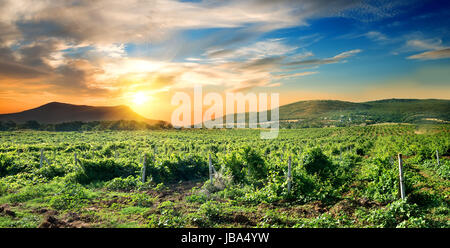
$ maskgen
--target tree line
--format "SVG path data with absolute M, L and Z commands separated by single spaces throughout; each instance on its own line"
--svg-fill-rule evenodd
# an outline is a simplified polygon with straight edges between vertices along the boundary
M 24 123 L 16 123 L 12 121 L 6 121 L 4 122 L 0 121 L 0 131 L 30 130 L 53 131 L 89 131 L 112 130 L 148 130 L 169 129 L 173 128 L 171 124 L 163 121 L 160 121 L 154 124 L 149 124 L 144 122 L 140 122 L 131 120 L 107 121 L 99 121 L 85 122 L 77 121 L 53 124 L 40 123 L 34 120 L 30 120 Z

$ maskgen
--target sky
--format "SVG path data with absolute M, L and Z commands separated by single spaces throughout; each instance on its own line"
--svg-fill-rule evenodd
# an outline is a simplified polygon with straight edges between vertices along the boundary
M 191 92 L 195 85 L 202 85 L 205 92 L 216 92 L 223 95 L 227 92 L 279 92 L 281 105 L 303 100 L 332 99 L 358 102 L 389 98 L 433 98 L 450 99 L 450 3 L 445 1 L 409 0 L 390 1 L 326 0 L 271 1 L 267 0 L 193 1 L 158 0 L 0 0 L 0 114 L 21 111 L 55 101 L 76 104 L 107 106 L 124 104 L 148 118 L 169 120 L 172 110 L 171 99 L 175 92 Z

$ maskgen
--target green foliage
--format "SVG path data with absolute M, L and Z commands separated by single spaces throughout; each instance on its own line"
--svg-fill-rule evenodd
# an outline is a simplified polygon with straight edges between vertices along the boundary
M 239 183 L 244 182 L 256 185 L 262 185 L 266 179 L 268 174 L 268 169 L 263 158 L 260 153 L 250 147 L 246 146 L 241 148 L 238 152 L 234 152 L 226 156 L 224 163 L 228 170 L 230 171 L 233 178 L 234 182 Z
M 131 196 L 131 201 L 133 204 L 134 205 L 140 207 L 149 207 L 153 206 L 156 199 L 156 198 L 150 196 L 144 193 L 136 193 Z
M 308 174 L 317 174 L 319 177 L 324 178 L 330 176 L 334 168 L 333 169 L 333 164 L 329 161 L 328 157 L 324 154 L 320 148 L 314 148 L 310 150 L 309 150 L 304 154 L 302 164 Z
M 56 177 L 62 177 L 66 175 L 67 171 L 68 170 L 61 165 L 57 165 L 53 164 L 51 165 L 47 165 L 43 167 L 38 171 L 38 175 L 39 175 L 44 178 L 48 179 L 52 179 Z
M 244 166 L 244 162 L 240 157 L 237 152 L 233 152 L 227 155 L 226 156 L 224 160 L 225 165 L 229 170 L 235 183 L 244 182 L 245 176 Z
M 79 214 L 81 219 L 94 218 L 95 225 L 109 227 L 130 226 L 165 227 L 232 227 L 237 226 L 288 227 L 448 227 L 449 210 L 447 196 L 450 147 L 449 125 L 381 125 L 360 127 L 280 130 L 278 139 L 260 140 L 260 130 L 232 130 L 122 131 L 43 132 L 29 131 L 2 132 L 0 139 L 0 202 L 19 210 L 16 219 L 0 216 L 0 226 L 35 227 L 42 220 L 20 214 L 25 212 L 42 215 L 31 210 L 51 207 L 66 212 Z M 398 153 L 404 154 L 404 172 L 408 202 L 398 204 L 398 166 L 396 157 Z M 208 181 L 208 157 L 210 153 L 216 172 L 212 181 Z M 287 192 L 288 157 L 291 157 L 292 172 L 291 191 Z M 43 149 L 51 165 L 46 163 L 39 169 L 40 149 Z M 146 183 L 142 182 L 143 154 L 146 154 Z M 154 197 L 155 193 L 165 200 L 174 200 L 161 203 Z M 437 165 L 436 150 L 440 153 L 440 166 Z M 74 152 L 82 164 L 74 164 Z M 195 190 L 189 190 L 195 184 Z
M 336 228 L 344 226 L 350 226 L 352 225 L 351 220 L 348 219 L 346 215 L 342 216 L 336 217 L 328 213 L 325 213 L 315 218 L 309 219 L 304 219 L 300 220 L 297 224 L 294 225 L 295 228 Z
M 184 220 L 180 213 L 175 207 L 174 203 L 170 201 L 166 201 L 161 203 L 158 207 L 158 211 L 159 215 L 153 214 L 148 217 L 149 221 L 147 225 L 148 227 L 155 228 L 170 228 L 179 227 L 184 225 Z
M 216 202 L 212 201 L 208 201 L 203 204 L 200 207 L 197 211 L 197 212 L 188 216 L 189 221 L 196 226 L 201 227 L 213 227 L 215 223 L 219 223 L 225 220 L 226 218 L 224 215 L 224 211 L 222 205 Z
M 307 202 L 311 200 L 311 195 L 317 186 L 315 182 L 317 180 L 313 176 L 306 173 L 303 169 L 299 167 L 295 167 L 292 172 L 292 178 L 291 195 L 296 199 L 303 202 Z
M 7 194 L 8 190 L 8 188 L 6 184 L 7 183 L 5 183 L 1 181 L 0 182 L 0 197 L 6 194 Z
M 79 183 L 86 184 L 97 181 L 108 181 L 115 178 L 120 177 L 125 178 L 131 175 L 137 175 L 139 171 L 138 165 L 132 161 L 127 161 L 123 160 L 119 162 L 113 159 L 103 159 L 94 161 L 92 160 L 85 160 L 81 160 L 82 166 L 82 170 L 79 170 L 76 172 L 74 180 Z
M 388 228 L 403 227 L 426 227 L 426 221 L 422 218 L 419 217 L 420 212 L 417 205 L 413 204 L 409 204 L 406 200 L 399 200 L 389 204 L 385 208 L 373 210 L 366 216 L 361 216 L 365 221 L 376 227 Z
M 114 179 L 110 181 L 106 184 L 106 188 L 109 190 L 122 191 L 129 191 L 137 189 L 140 184 L 140 180 L 137 178 L 133 176 L 129 176 L 125 178 L 121 178 L 119 177 Z
M 151 179 L 152 182 L 159 183 L 171 183 L 181 181 L 186 181 L 199 179 L 207 177 L 208 173 L 208 166 L 205 160 L 198 156 L 194 155 L 185 158 L 180 156 L 172 156 L 167 159 L 162 160 L 155 163 L 149 158 L 146 162 L 147 167 L 146 170 L 146 176 Z
M 369 182 L 366 189 L 366 195 L 371 199 L 381 202 L 387 202 L 395 200 L 397 198 L 398 190 L 399 186 L 398 173 L 397 167 L 390 163 L 388 159 L 383 159 L 377 158 L 372 160 L 370 167 L 367 173 L 368 178 Z
M 16 124 L 15 122 L 11 121 L 4 122 L 0 121 L 0 131 L 25 130 L 31 129 L 32 130 L 55 131 L 81 131 L 104 130 L 146 130 L 169 129 L 173 129 L 172 125 L 163 121 L 159 121 L 154 124 L 149 124 L 145 122 L 130 120 L 106 121 L 98 121 L 86 122 L 76 121 L 54 124 L 48 124 L 40 123 L 34 120 L 30 120 L 22 124 Z
M 37 198 L 43 197 L 47 191 L 47 187 L 43 186 L 44 185 L 41 185 L 37 186 L 27 186 L 21 189 L 19 192 L 8 195 L 8 198 L 9 202 L 14 203 L 19 203 L 28 201 Z
M 441 164 L 439 166 L 436 161 L 431 160 L 427 160 L 426 162 L 425 160 L 422 166 L 424 167 L 432 170 L 443 179 L 448 180 L 450 179 L 450 160 L 443 160 L 439 163 Z
M 75 209 L 81 208 L 85 202 L 86 203 L 89 198 L 88 192 L 82 185 L 78 184 L 74 184 L 70 183 L 71 184 L 65 184 L 59 192 L 51 198 L 49 202 L 50 206 L 58 210 Z
M 15 156 L 14 156 L 7 154 L 0 154 L 0 177 L 2 177 L 10 175 L 15 175 L 19 173 L 24 172 L 27 170 L 27 165 L 14 162 L 19 159 Z
M 281 198 L 278 193 L 279 191 L 277 193 L 277 185 L 273 184 L 269 184 L 271 185 L 265 187 L 253 189 L 254 190 L 249 191 L 242 196 L 238 198 L 236 198 L 240 201 L 247 203 L 257 204 L 262 203 L 272 203 L 280 200 Z
M 194 194 L 187 196 L 186 195 L 186 200 L 187 202 L 196 203 L 205 203 L 207 201 L 208 197 L 207 198 L 206 194 L 198 193 L 199 194 Z

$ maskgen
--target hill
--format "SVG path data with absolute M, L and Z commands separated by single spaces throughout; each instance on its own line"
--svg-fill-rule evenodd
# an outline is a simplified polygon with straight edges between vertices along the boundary
M 279 109 L 279 117 L 282 127 L 312 127 L 335 126 L 343 126 L 367 124 L 388 123 L 450 123 L 450 100 L 428 99 L 385 99 L 376 101 L 360 102 L 362 103 L 333 100 L 319 100 L 301 101 L 281 106 Z M 246 120 L 248 121 L 248 113 L 246 113 Z M 232 116 L 225 116 L 225 120 L 230 117 Z M 270 111 L 268 111 L 269 118 L 270 120 Z
M 136 113 L 128 107 L 123 105 L 115 106 L 102 107 L 82 105 L 76 105 L 56 102 L 52 102 L 36 108 L 17 113 L 7 114 L 0 114 L 0 121 L 12 121 L 16 123 L 23 123 L 29 121 L 34 120 L 40 123 L 51 124 L 79 121 L 83 122 L 102 121 L 135 120 L 134 121 L 146 122 L 148 124 L 155 124 L 161 121 L 147 119 Z

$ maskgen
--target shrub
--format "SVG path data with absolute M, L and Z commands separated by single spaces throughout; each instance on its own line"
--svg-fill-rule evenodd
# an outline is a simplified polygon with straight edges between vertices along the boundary
M 53 165 L 44 166 L 44 167 L 39 169 L 38 174 L 39 175 L 47 179 L 52 179 L 56 177 L 62 177 L 66 174 L 66 170 L 63 166 L 59 165 L 57 165 L 51 164 Z
M 417 225 L 420 221 L 417 219 L 408 220 L 411 218 L 419 218 L 419 212 L 417 204 L 410 204 L 405 200 L 399 200 L 389 204 L 385 208 L 381 209 L 377 209 L 370 212 L 368 216 L 363 217 L 364 220 L 378 227 L 385 228 L 406 227 L 409 225 Z
M 321 152 L 323 151 L 319 148 L 313 148 L 315 149 L 308 150 L 304 155 L 302 159 L 303 159 L 303 166 L 305 169 L 307 173 L 312 175 L 315 174 L 319 175 L 319 177 L 324 178 L 331 175 L 332 172 L 334 168 L 333 169 L 333 164 L 331 163 L 326 155 Z
M 246 147 L 242 150 L 241 155 L 245 163 L 245 165 L 247 168 L 247 173 L 248 181 L 253 184 L 262 184 L 262 183 L 267 177 L 267 172 L 268 174 L 267 168 L 265 164 L 265 162 L 261 156 L 256 150 L 251 148 L 252 147 Z
M 237 153 L 238 152 L 233 151 L 233 152 L 225 156 L 224 163 L 227 168 L 230 172 L 232 176 L 234 182 L 237 183 L 244 182 L 245 177 L 244 164 L 244 163 L 240 158 Z
M 125 178 L 131 175 L 137 175 L 139 171 L 138 165 L 131 161 L 121 161 L 119 162 L 112 159 L 104 159 L 95 161 L 89 160 L 82 160 L 82 170 L 78 170 L 75 175 L 75 181 L 82 184 L 88 184 L 92 182 L 99 181 L 108 181 L 114 178 L 118 177 Z
M 149 207 L 153 206 L 153 205 L 156 200 L 155 198 L 148 195 L 144 193 L 136 193 L 131 196 L 131 201 L 133 204 L 134 205 L 140 207 Z
M 126 178 L 115 178 L 107 183 L 105 187 L 109 190 L 124 191 L 130 191 L 136 189 L 140 183 L 140 180 L 137 178 L 133 176 L 129 176 Z
M 311 200 L 311 194 L 314 190 L 316 188 L 316 184 L 314 182 L 314 177 L 305 173 L 306 172 L 299 167 L 294 167 L 292 174 L 291 196 L 288 197 L 293 197 L 293 198 L 303 202 L 307 202 Z
M 193 194 L 189 196 L 186 196 L 186 200 L 187 202 L 196 203 L 204 203 L 206 202 L 208 198 L 206 194 L 199 193 L 197 194 Z
M 268 170 L 264 160 L 258 152 L 250 147 L 243 147 L 238 153 L 234 152 L 226 156 L 224 163 L 227 169 L 231 174 L 235 183 L 248 183 L 261 186 L 267 178 Z
M 225 220 L 226 220 L 226 218 L 223 213 L 223 207 L 219 203 L 211 201 L 208 201 L 203 204 L 199 208 L 196 213 L 189 215 L 188 220 L 193 224 L 199 227 L 210 227 L 214 226 L 215 223 L 219 223 Z
M 148 217 L 149 220 L 148 227 L 155 228 L 155 227 L 160 228 L 171 228 L 183 226 L 184 222 L 184 220 L 180 214 L 175 208 L 175 206 L 173 202 L 169 201 L 166 201 L 161 203 L 158 207 L 159 217 L 157 214 L 153 214 Z
M 398 173 L 395 166 L 394 166 L 386 159 L 375 158 L 368 172 L 368 178 L 370 181 L 367 186 L 365 194 L 371 199 L 381 202 L 387 202 L 395 200 L 397 198 L 399 181 L 398 178 Z
M 42 197 L 45 195 L 46 191 L 45 187 L 41 186 L 26 186 L 17 193 L 9 195 L 8 194 L 8 199 L 11 203 L 15 203 L 24 202 L 37 198 Z
M 237 198 L 237 200 L 242 201 L 248 203 L 256 204 L 263 203 L 272 203 L 278 201 L 282 198 L 278 193 L 277 191 L 277 187 L 273 184 L 269 184 L 268 186 L 262 188 L 258 188 L 251 190 L 247 191 L 243 196 Z
M 0 181 L 0 196 L 2 196 L 7 193 L 7 191 L 8 187 L 7 187 L 6 183 Z
M 0 154 L 0 177 L 2 177 L 10 175 L 15 175 L 20 173 L 26 171 L 27 168 L 25 164 L 20 164 L 15 162 L 18 158 L 15 157 L 11 155 L 5 154 Z
M 158 183 L 164 182 L 165 183 L 194 180 L 199 179 L 206 178 L 208 174 L 208 166 L 206 162 L 199 156 L 190 156 L 185 158 L 177 155 L 174 155 L 168 159 L 163 160 L 159 163 L 154 163 L 152 159 L 148 159 L 146 163 L 146 174 L 147 178 L 151 178 L 151 181 Z
M 59 210 L 70 209 L 76 209 L 82 207 L 83 204 L 87 202 L 88 198 L 88 194 L 85 188 L 79 184 L 67 184 L 62 188 L 63 189 L 50 199 L 50 205 L 54 208 Z
M 427 160 L 423 162 L 422 166 L 424 167 L 432 170 L 438 175 L 442 178 L 447 180 L 450 179 L 450 160 L 447 160 L 441 159 L 440 164 L 439 166 L 435 160 Z

